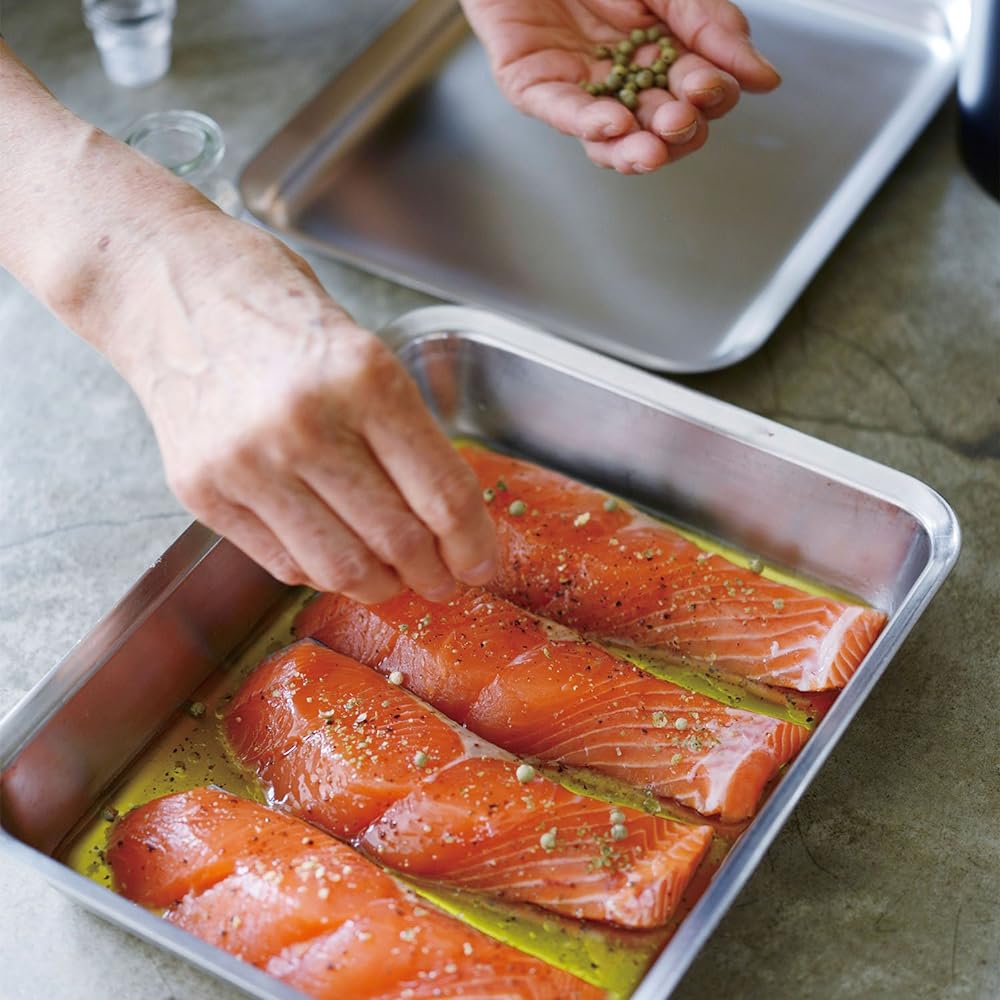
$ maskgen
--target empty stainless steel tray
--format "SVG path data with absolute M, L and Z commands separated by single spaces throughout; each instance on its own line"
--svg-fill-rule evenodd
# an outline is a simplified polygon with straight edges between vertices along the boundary
M 731 365 L 761 345 L 938 106 L 954 82 L 958 43 L 969 0 L 767 0 L 744 2 L 759 46 L 782 68 L 784 85 L 772 96 L 747 96 L 732 114 L 712 127 L 709 143 L 699 154 L 654 175 L 623 178 L 588 163 L 577 142 L 517 113 L 498 93 L 481 47 L 470 35 L 455 0 L 417 0 L 408 12 L 280 131 L 244 172 L 242 186 L 247 205 L 266 223 L 312 248 L 449 299 L 489 307 L 652 369 L 689 373 Z
M 732 901 L 953 564 L 959 548 L 958 526 L 948 505 L 928 487 L 898 472 L 508 320 L 465 308 L 441 307 L 409 313 L 384 331 L 450 433 L 478 437 L 573 473 L 798 572 L 857 594 L 891 613 L 889 623 L 863 664 L 633 995 L 634 1000 L 659 1000 L 672 989 Z M 195 524 L 157 562 L 113 611 L 51 672 L 0 726 L 0 848 L 27 863 L 87 907 L 262 998 L 296 997 L 296 993 L 67 868 L 50 855 L 199 685 L 289 593 L 238 551 Z

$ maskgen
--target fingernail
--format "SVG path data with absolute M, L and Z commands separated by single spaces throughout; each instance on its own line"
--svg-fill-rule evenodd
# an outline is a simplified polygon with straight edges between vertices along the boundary
M 714 87 L 691 91 L 689 95 L 693 102 L 697 103 L 702 107 L 708 108 L 716 106 L 723 101 L 725 94 L 725 89 L 722 85 Z
M 483 562 L 472 569 L 464 572 L 462 575 L 463 580 L 468 583 L 474 585 L 482 585 L 488 582 L 495 575 L 497 567 L 494 559 L 490 559 Z
M 662 133 L 662 137 L 667 141 L 673 144 L 684 144 L 692 140 L 697 132 L 698 122 L 693 122 L 683 129 L 671 132 Z
M 774 65 L 773 63 L 755 49 L 754 51 L 757 58 L 764 66 L 772 71 L 780 83 L 782 80 L 782 76 L 778 69 Z
M 631 170 L 636 174 L 644 174 L 653 172 L 654 168 L 642 163 L 635 163 L 630 165 Z
M 604 126 L 601 133 L 604 138 L 615 138 L 623 134 L 624 130 L 620 124 L 609 123 Z

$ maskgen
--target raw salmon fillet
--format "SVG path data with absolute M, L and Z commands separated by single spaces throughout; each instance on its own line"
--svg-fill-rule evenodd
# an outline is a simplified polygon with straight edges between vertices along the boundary
M 264 970 L 317 1000 L 397 1000 L 401 998 L 476 998 L 480 1000 L 601 1000 L 603 991 L 486 936 L 419 899 L 350 848 L 302 822 L 216 789 L 201 788 L 157 799 L 130 812 L 113 829 L 107 852 L 117 891 L 143 905 L 164 908 L 167 920 Z
M 366 666 L 311 641 L 301 641 L 272 656 L 255 670 L 234 698 L 224 724 L 236 757 L 259 774 L 275 803 L 356 846 L 385 864 L 409 875 L 513 900 L 529 902 L 563 914 L 630 927 L 660 926 L 668 921 L 711 842 L 711 827 L 677 822 L 578 795 L 523 766 L 515 759 L 469 733 Z
M 458 448 L 493 498 L 487 506 L 497 528 L 501 567 L 490 589 L 519 605 L 601 639 L 662 652 L 724 672 L 802 691 L 818 691 L 843 687 L 856 670 L 887 620 L 883 612 L 811 594 L 763 577 L 704 550 L 661 523 L 598 490 L 551 471 L 467 443 Z
M 296 634 L 308 635 L 388 676 L 395 674 L 409 690 L 482 737 L 515 754 L 563 765 L 590 768 L 729 823 L 752 817 L 766 786 L 807 741 L 807 728 L 731 707 L 647 674 L 565 628 L 546 621 L 482 590 L 470 588 L 449 604 L 434 604 L 409 591 L 381 604 L 367 606 L 337 594 L 319 595 L 299 614 L 295 626 Z

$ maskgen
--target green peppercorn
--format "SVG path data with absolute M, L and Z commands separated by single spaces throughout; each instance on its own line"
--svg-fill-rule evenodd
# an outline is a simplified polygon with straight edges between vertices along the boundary
M 655 25 L 646 30 L 646 40 L 649 42 L 657 42 L 663 35 L 663 31 L 662 27 L 658 25 Z
M 612 58 L 614 65 L 620 67 L 625 68 L 630 60 L 628 54 L 616 52 Z
M 641 90 L 649 89 L 654 83 L 654 75 L 650 70 L 646 69 L 637 74 L 635 80 L 637 87 Z
M 609 46 L 605 45 L 597 45 L 594 51 L 595 58 L 604 59 L 611 58 L 612 52 Z
M 650 68 L 654 74 L 660 74 L 665 73 L 668 67 L 666 61 L 661 58 L 654 61 Z
M 612 92 L 621 89 L 625 79 L 625 75 L 617 70 L 615 70 L 606 77 L 605 82 L 605 87 Z
M 645 42 L 647 38 L 645 30 L 638 28 L 632 30 L 629 37 L 632 42 L 636 45 L 641 45 Z
M 494 499 L 496 494 L 494 489 L 488 487 L 483 490 L 483 499 L 485 503 L 490 504 Z
M 521 500 L 515 500 L 508 506 L 508 511 L 511 516 L 518 517 L 523 515 L 527 509 L 527 505 Z
M 613 512 L 618 509 L 618 501 L 612 497 L 608 497 L 603 502 L 603 509 L 607 512 Z
M 537 773 L 535 769 L 532 765 L 522 763 L 517 768 L 515 774 L 516 778 L 519 783 L 527 783 L 532 781 Z
M 672 43 L 668 42 L 661 45 L 660 51 L 662 59 L 669 65 L 676 61 L 678 54 Z
M 631 73 L 637 73 L 639 72 L 644 68 L 634 61 L 628 65 L 628 71 Z
M 607 91 L 605 84 L 601 83 L 597 83 L 593 85 L 594 87 L 593 94 L 598 97 L 606 95 Z
M 618 94 L 619 101 L 628 109 L 633 110 L 638 106 L 638 100 L 635 91 L 630 89 L 621 89 Z
M 659 88 L 667 88 L 669 79 L 666 73 L 655 74 L 654 81 L 655 86 Z
M 584 88 L 587 93 L 592 96 L 598 96 L 598 85 L 594 83 L 590 82 L 585 84 L 584 83 Z
M 626 38 L 618 43 L 617 47 L 617 52 L 626 56 L 632 55 L 635 50 L 635 44 Z

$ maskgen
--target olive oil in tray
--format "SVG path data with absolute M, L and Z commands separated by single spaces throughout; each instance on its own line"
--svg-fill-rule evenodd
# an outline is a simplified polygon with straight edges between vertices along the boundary
M 226 663 L 222 664 L 195 693 L 162 733 L 145 750 L 60 849 L 59 856 L 70 868 L 109 888 L 112 874 L 105 858 L 106 837 L 116 819 L 132 808 L 163 795 L 210 784 L 263 803 L 266 797 L 258 781 L 234 761 L 225 744 L 221 722 L 230 701 L 247 676 L 266 656 L 292 641 L 292 622 L 313 593 L 300 589 L 266 619 Z M 615 1000 L 627 998 L 708 883 L 746 824 L 718 824 L 711 848 L 687 892 L 677 915 L 666 928 L 636 931 L 566 918 L 523 904 L 505 902 L 403 878 L 416 892 L 478 929 L 608 991 Z M 629 659 L 648 671 L 723 702 L 812 727 L 818 714 L 810 698 L 776 694 L 773 689 L 706 675 L 677 664 L 629 655 Z M 684 820 L 704 822 L 703 817 L 670 806 L 615 779 L 567 768 L 547 767 L 536 761 L 539 770 L 566 787 L 607 801 Z M 745 566 L 754 562 L 711 539 L 684 532 L 699 545 Z M 754 566 L 768 576 L 820 595 L 832 592 L 772 569 Z

